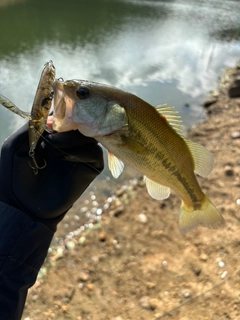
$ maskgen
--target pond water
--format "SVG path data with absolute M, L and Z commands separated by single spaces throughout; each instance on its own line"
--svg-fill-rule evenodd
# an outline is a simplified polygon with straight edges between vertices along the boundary
M 207 0 L 195 1 L 188 0 L 172 1 L 157 1 L 91 0 L 87 1 L 75 0 L 64 1 L 30 0 L 2 0 L 0 4 L 0 92 L 14 102 L 17 106 L 26 111 L 30 110 L 42 68 L 45 61 L 52 60 L 57 70 L 57 77 L 85 79 L 110 84 L 135 94 L 154 105 L 166 103 L 175 106 L 181 113 L 184 124 L 187 128 L 202 120 L 204 116 L 201 105 L 211 90 L 215 89 L 219 77 L 225 68 L 234 65 L 240 57 L 240 3 L 236 1 Z M 1 107 L 0 112 L 0 144 L 12 132 L 18 128 L 25 121 Z

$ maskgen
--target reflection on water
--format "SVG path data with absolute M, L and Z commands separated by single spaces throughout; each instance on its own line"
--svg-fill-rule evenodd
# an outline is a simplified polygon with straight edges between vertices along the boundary
M 57 70 L 57 76 L 67 79 L 76 78 L 87 79 L 111 84 L 136 94 L 154 105 L 165 103 L 175 105 L 183 116 L 184 124 L 189 127 L 204 117 L 199 107 L 209 91 L 216 87 L 216 81 L 224 68 L 234 64 L 240 56 L 240 43 L 239 38 L 240 22 L 238 18 L 240 13 L 240 3 L 235 1 L 201 1 L 196 4 L 191 1 L 116 1 L 50 1 L 27 0 L 13 5 L 0 7 L 0 28 L 5 31 L 0 34 L 1 47 L 0 52 L 0 91 L 24 110 L 30 110 L 31 105 L 42 66 L 48 60 L 53 60 Z M 0 142 L 22 123 L 21 119 L 1 109 Z M 186 102 L 191 108 L 183 108 Z

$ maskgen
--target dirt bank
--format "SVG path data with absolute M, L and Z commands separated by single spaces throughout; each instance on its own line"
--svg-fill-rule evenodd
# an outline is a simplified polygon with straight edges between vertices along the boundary
M 188 138 L 200 143 L 215 154 L 215 168 L 206 180 L 199 178 L 201 187 L 223 214 L 227 225 L 221 230 L 209 230 L 202 228 L 185 235 L 179 234 L 177 222 L 180 204 L 180 199 L 173 193 L 166 201 L 155 201 L 150 198 L 141 180 L 135 179 L 120 189 L 95 210 L 99 210 L 92 220 L 93 229 L 85 231 L 79 228 L 70 234 L 65 242 L 55 241 L 55 246 L 50 253 L 45 265 L 36 284 L 30 291 L 23 319 L 34 320 L 50 319 L 99 320 L 113 320 L 202 319 L 207 320 L 240 319 L 240 269 L 239 265 L 240 249 L 240 98 L 229 98 L 229 88 L 235 85 L 239 68 L 229 70 L 222 79 L 218 92 L 214 93 L 207 105 L 208 116 L 206 120 L 188 133 Z M 73 208 L 61 225 L 58 236 L 63 230 L 64 226 L 79 223 L 79 216 L 88 210 L 83 208 L 88 201 L 82 199 Z M 103 221 L 99 223 L 97 216 L 103 209 Z M 92 201 L 97 201 L 93 196 Z

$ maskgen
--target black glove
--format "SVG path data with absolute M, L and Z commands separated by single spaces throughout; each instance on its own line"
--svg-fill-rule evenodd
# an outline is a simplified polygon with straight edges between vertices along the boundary
M 44 133 L 44 137 L 38 143 L 35 154 L 38 165 L 42 166 L 46 160 L 46 167 L 38 171 L 36 176 L 29 164 L 33 165 L 32 159 L 29 156 L 28 127 L 25 125 L 6 140 L 3 145 L 1 153 L 0 164 L 0 201 L 4 202 L 32 216 L 34 219 L 42 221 L 58 217 L 64 214 L 80 196 L 92 181 L 103 169 L 103 162 L 102 149 L 93 138 L 85 137 L 78 131 L 73 131 L 62 133 L 56 133 L 50 134 Z

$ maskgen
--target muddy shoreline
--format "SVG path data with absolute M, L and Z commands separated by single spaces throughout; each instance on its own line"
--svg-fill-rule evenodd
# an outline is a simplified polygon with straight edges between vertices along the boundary
M 151 200 L 141 179 L 133 179 L 102 203 L 98 203 L 93 214 L 90 229 L 79 228 L 60 241 L 55 239 L 46 262 L 34 287 L 30 290 L 23 318 L 27 320 L 49 319 L 134 320 L 180 319 L 184 320 L 193 319 L 240 319 L 239 251 L 240 247 L 240 97 L 239 91 L 240 65 L 226 71 L 220 82 L 219 87 L 204 104 L 208 115 L 206 120 L 188 132 L 188 138 L 203 145 L 214 154 L 215 162 L 214 169 L 207 179 L 198 178 L 203 190 L 222 213 L 227 225 L 221 230 L 210 230 L 201 228 L 186 235 L 180 234 L 178 230 L 178 218 L 180 199 L 172 192 L 170 198 L 163 201 Z M 61 235 L 64 231 L 64 224 L 71 224 L 71 220 L 76 222 L 81 213 L 79 207 L 84 208 L 82 201 L 76 204 L 58 229 Z

